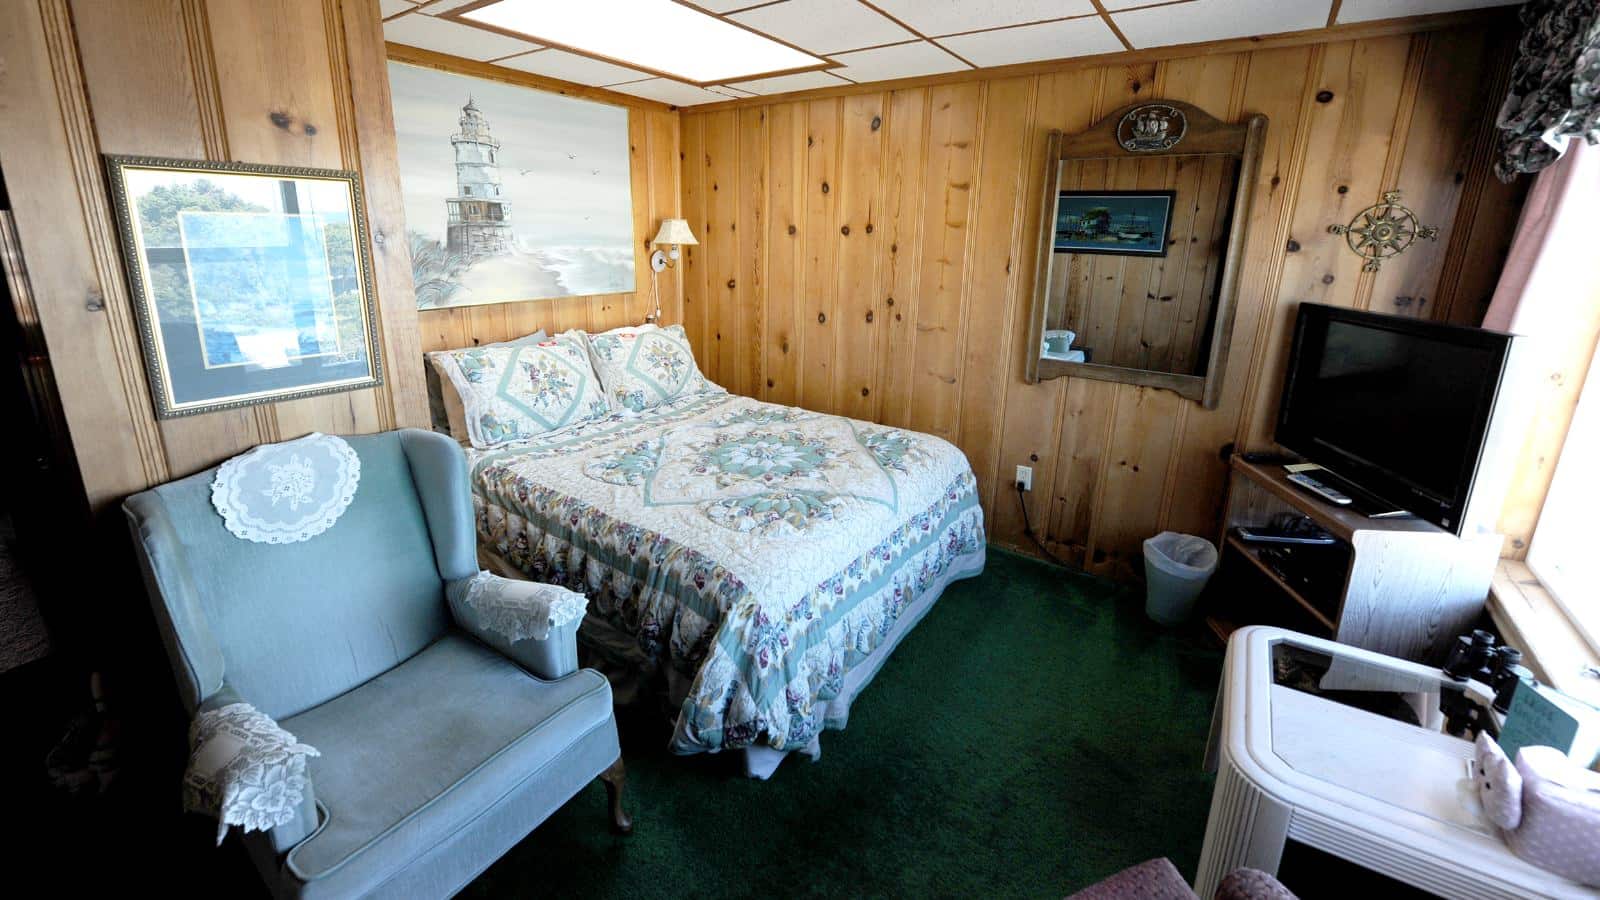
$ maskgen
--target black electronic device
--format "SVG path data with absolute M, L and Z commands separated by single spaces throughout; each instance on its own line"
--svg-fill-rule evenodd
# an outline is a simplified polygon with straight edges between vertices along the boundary
M 1299 309 L 1275 435 L 1277 443 L 1328 469 L 1314 474 L 1315 479 L 1357 499 L 1354 507 L 1368 515 L 1402 509 L 1459 534 L 1510 354 L 1512 336 L 1497 332 L 1303 302 Z M 1348 482 L 1373 497 L 1369 500 L 1345 487 Z
M 1269 543 L 1292 544 L 1325 546 L 1337 543 L 1333 536 L 1325 534 L 1321 535 L 1294 535 L 1260 531 L 1242 526 L 1235 529 L 1235 533 L 1244 541 L 1248 543 Z
M 1531 672 L 1521 664 L 1522 653 L 1514 647 L 1499 645 L 1494 633 L 1475 629 L 1471 634 L 1458 636 L 1449 653 L 1442 672 L 1451 680 L 1457 682 L 1475 680 L 1488 686 L 1494 691 L 1493 710 L 1503 714 L 1509 709 L 1512 697 L 1523 678 L 1531 679 Z M 1470 702 L 1460 690 L 1442 690 L 1440 694 L 1440 709 L 1446 716 L 1446 730 L 1453 735 L 1474 734 L 1488 727 L 1492 734 L 1498 731 L 1479 705 Z
M 1239 526 L 1234 528 L 1234 533 L 1246 543 L 1289 544 L 1324 546 L 1336 544 L 1337 539 L 1321 527 L 1311 518 L 1302 514 L 1286 512 L 1274 516 L 1266 526 Z

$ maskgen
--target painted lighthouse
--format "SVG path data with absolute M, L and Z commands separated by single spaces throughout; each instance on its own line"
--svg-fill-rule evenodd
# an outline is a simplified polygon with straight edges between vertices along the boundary
M 498 254 L 511 250 L 510 203 L 501 198 L 501 182 L 497 157 L 500 146 L 490 133 L 488 121 L 470 97 L 460 114 L 458 133 L 452 135 L 457 178 L 457 196 L 447 199 L 447 250 L 476 257 Z

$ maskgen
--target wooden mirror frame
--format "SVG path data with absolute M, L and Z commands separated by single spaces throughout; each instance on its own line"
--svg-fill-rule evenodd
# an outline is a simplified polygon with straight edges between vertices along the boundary
M 1229 349 L 1249 214 L 1259 170 L 1268 118 L 1256 113 L 1237 125 L 1222 122 L 1196 106 L 1177 100 L 1146 100 L 1123 107 L 1102 118 L 1086 131 L 1071 136 L 1051 130 L 1048 140 L 1032 314 L 1030 319 L 1026 382 L 1071 376 L 1169 389 L 1210 409 L 1216 406 Z M 1092 363 L 1072 363 L 1041 357 L 1040 348 L 1049 308 L 1050 270 L 1054 257 L 1054 228 L 1062 162 L 1068 161 L 1133 159 L 1205 155 L 1229 156 L 1238 160 L 1222 273 L 1218 285 L 1205 375 L 1191 375 Z M 1142 150 L 1125 148 L 1117 135 L 1122 123 L 1133 111 L 1149 106 L 1170 107 L 1183 113 L 1187 128 L 1168 147 Z

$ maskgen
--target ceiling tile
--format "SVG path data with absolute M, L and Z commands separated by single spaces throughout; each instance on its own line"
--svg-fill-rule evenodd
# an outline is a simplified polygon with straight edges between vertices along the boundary
M 754 93 L 763 95 L 818 88 L 835 87 L 847 84 L 845 80 L 821 71 L 813 71 L 733 83 L 731 86 Z
M 647 73 L 557 49 L 547 49 L 523 55 L 497 61 L 497 65 L 582 84 L 601 86 L 649 78 Z
M 380 0 L 380 15 L 385 18 L 396 15 L 403 12 L 414 10 L 415 6 L 408 0 Z
M 723 85 L 717 85 L 706 88 L 708 90 L 734 98 L 745 98 L 759 96 L 751 92 Z
M 954 56 L 935 45 L 924 41 L 915 41 L 910 43 L 833 55 L 834 60 L 844 65 L 844 69 L 834 70 L 844 77 L 857 82 L 867 82 L 910 77 L 968 69 L 966 65 Z
M 915 36 L 888 18 L 855 0 L 791 0 L 730 15 L 728 19 L 815 53 L 826 54 L 912 40 Z
M 384 22 L 384 33 L 387 41 L 481 61 L 507 56 L 538 49 L 541 45 L 508 37 L 459 24 L 455 22 L 413 13 Z
M 1125 49 L 1104 21 L 1097 16 L 940 38 L 939 43 L 977 66 L 985 67 L 1121 51 Z
M 674 80 L 663 78 L 651 78 L 626 84 L 612 85 L 607 89 L 677 106 L 691 106 L 711 102 L 720 102 L 728 100 L 727 96 Z
M 440 15 L 454 11 L 477 1 L 478 0 L 424 0 L 420 10 L 430 15 Z
M 873 0 L 875 5 L 927 37 L 1028 23 L 1074 16 L 1095 15 L 1095 10 L 1091 0 Z
M 1330 5 L 1324 0 L 1294 0 L 1194 0 L 1194 2 L 1113 13 L 1111 17 L 1135 48 L 1157 47 L 1320 28 L 1326 25 Z
M 1451 12 L 1499 6 L 1516 5 L 1521 0 L 1344 0 L 1338 15 L 1338 24 L 1411 16 L 1434 13 Z
M 767 0 L 689 0 L 689 4 L 712 12 L 723 13 L 756 5 Z

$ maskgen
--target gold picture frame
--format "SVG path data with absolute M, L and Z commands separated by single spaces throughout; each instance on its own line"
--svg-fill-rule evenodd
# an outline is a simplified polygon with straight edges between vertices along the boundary
M 359 176 L 349 171 L 107 154 L 104 160 L 156 415 L 163 419 L 377 386 L 383 381 L 367 224 Z

